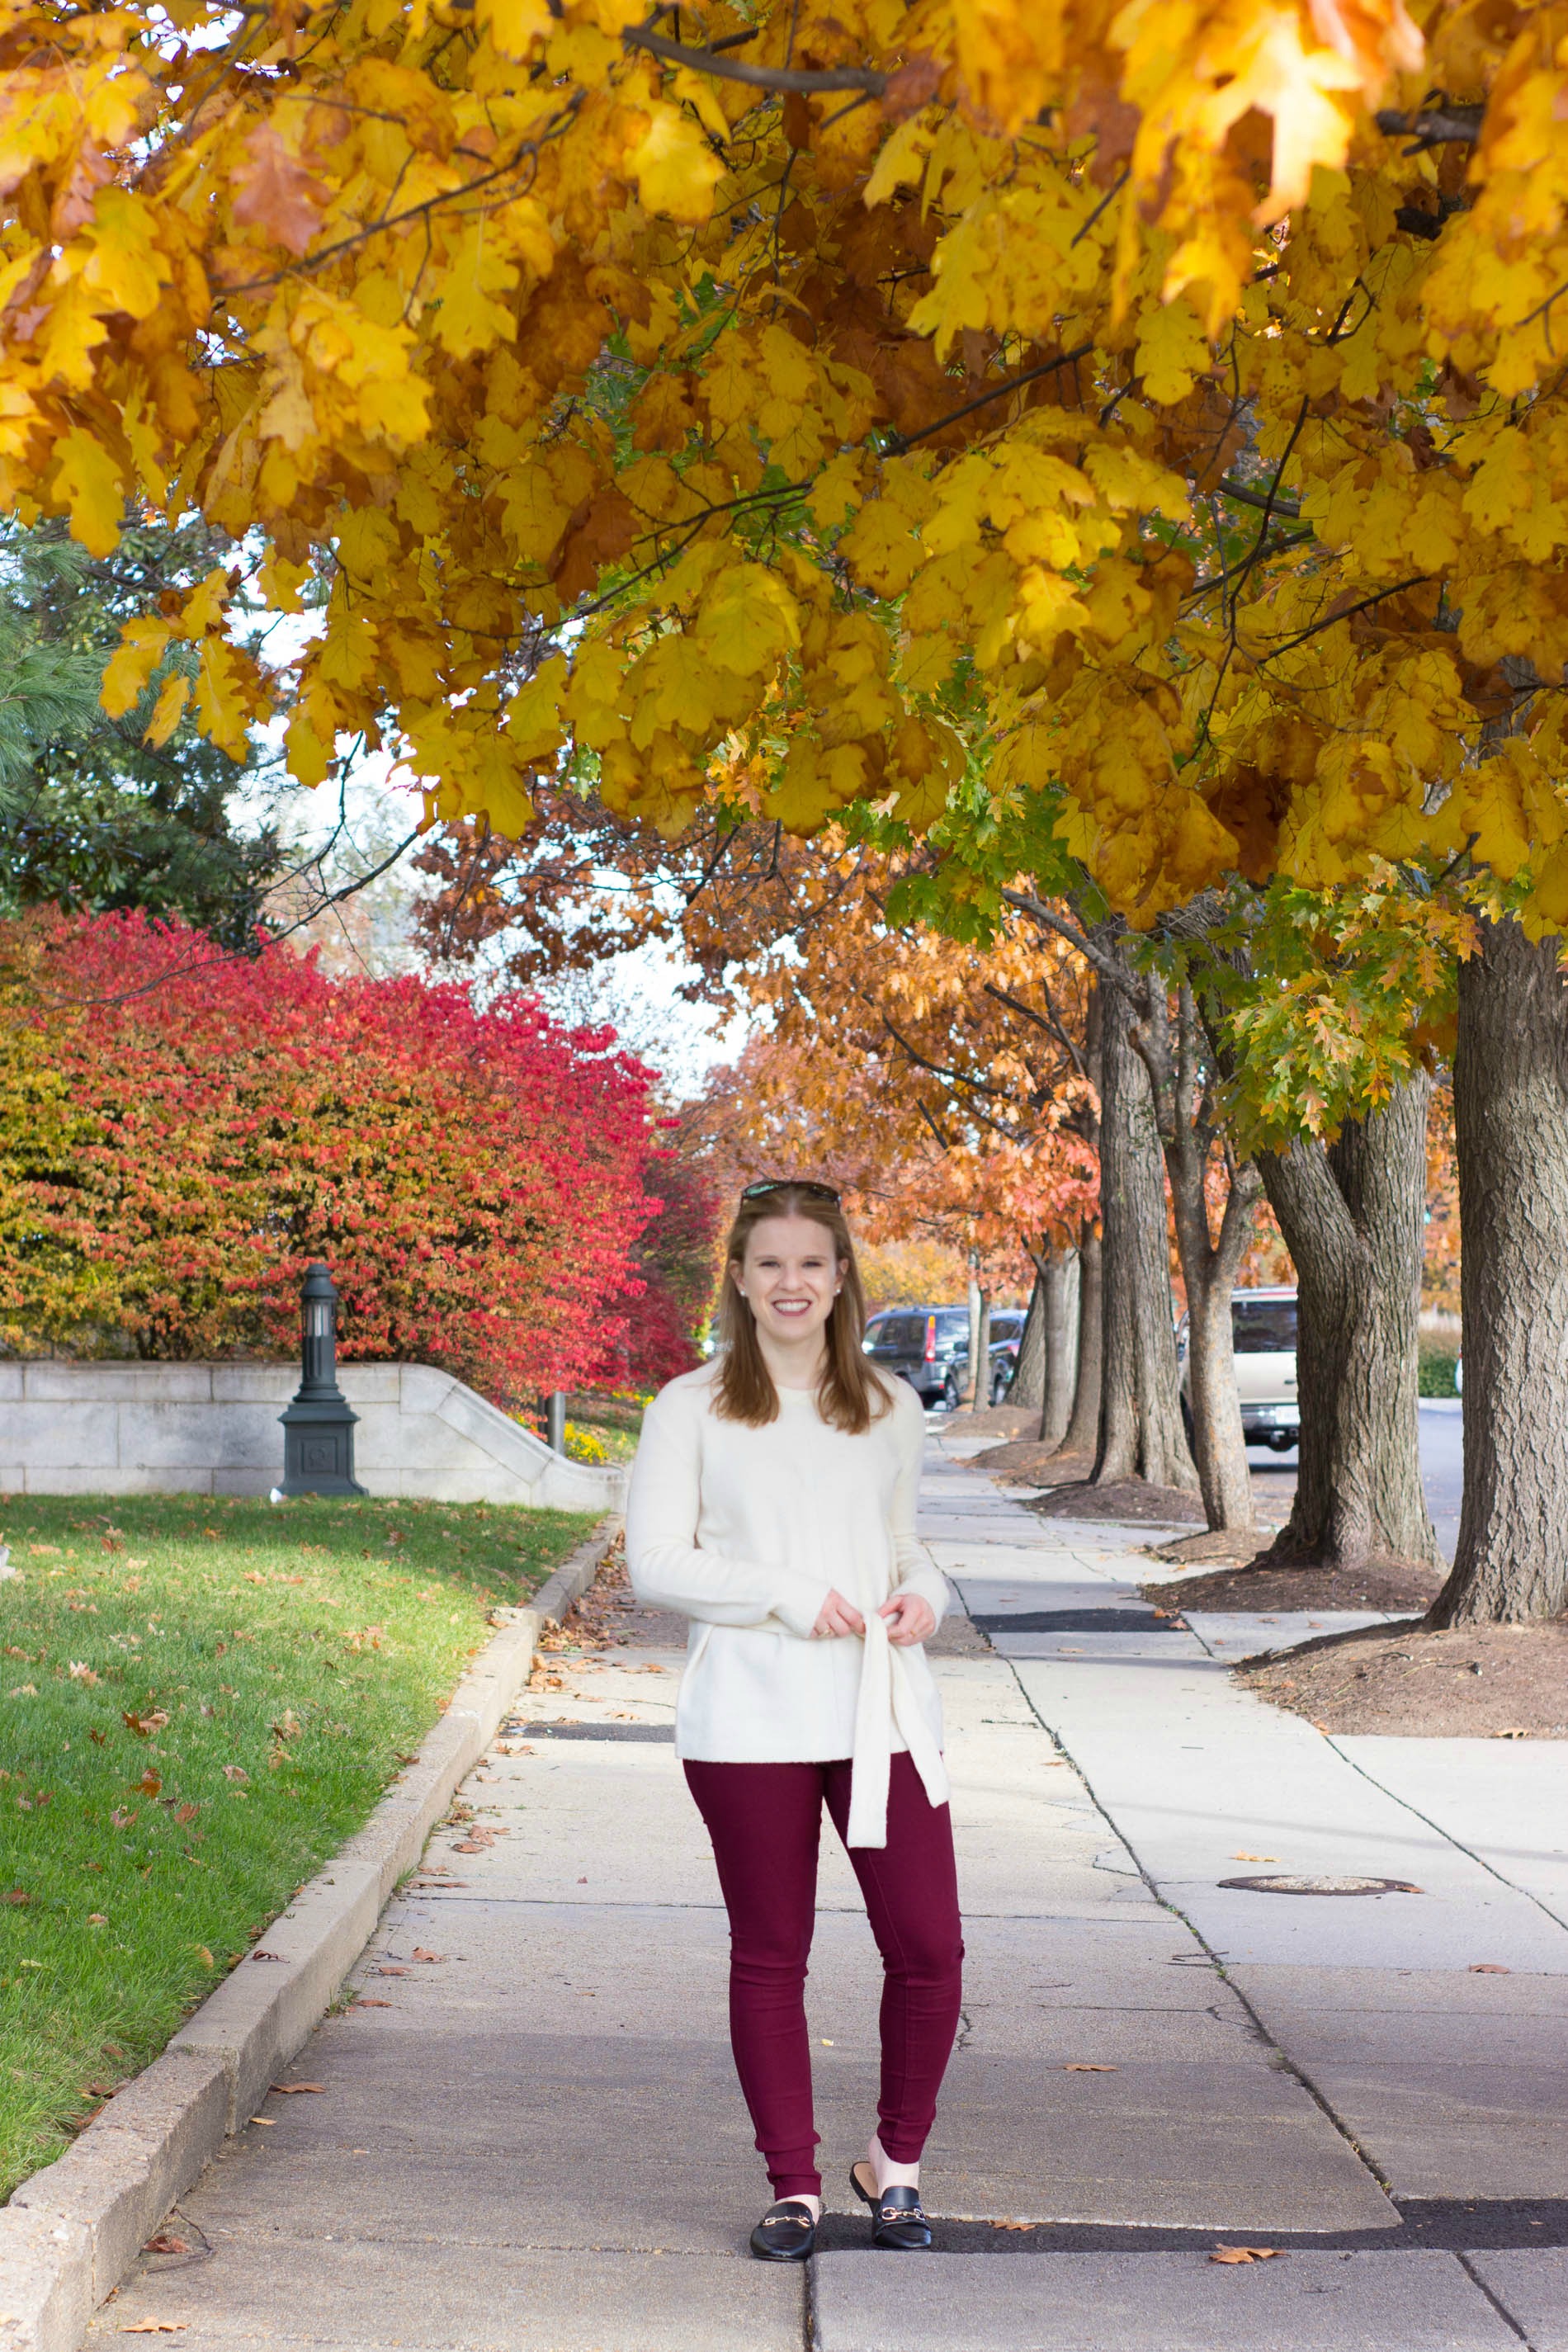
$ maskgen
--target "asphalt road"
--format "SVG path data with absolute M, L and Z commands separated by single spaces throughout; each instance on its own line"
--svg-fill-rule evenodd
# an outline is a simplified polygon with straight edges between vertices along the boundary
M 1456 1549 L 1462 1490 L 1462 1405 L 1458 1400 L 1423 1401 L 1419 1411 L 1421 1464 L 1427 1501 L 1445 1558 L 1451 1560 Z M 1259 1446 L 1249 1451 L 1256 1502 L 1264 1517 L 1283 1521 L 1296 1482 L 1297 1453 L 1276 1454 Z

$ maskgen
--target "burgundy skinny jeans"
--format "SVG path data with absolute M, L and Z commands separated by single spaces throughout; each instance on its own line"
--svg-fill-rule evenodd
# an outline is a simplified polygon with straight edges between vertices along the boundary
M 820 1825 L 824 1801 L 842 1840 L 848 1817 L 852 1767 L 848 1760 L 816 1763 L 741 1763 L 687 1760 L 685 1773 L 711 1839 L 731 1927 L 730 2027 L 737 2070 L 775 2199 L 821 2194 L 804 1990 L 814 1928 Z M 879 2137 L 888 2157 L 902 2165 L 920 2160 L 959 2019 L 963 1946 L 949 1808 L 932 1806 L 909 1754 L 892 1756 L 886 1848 L 847 1848 L 884 1966 Z

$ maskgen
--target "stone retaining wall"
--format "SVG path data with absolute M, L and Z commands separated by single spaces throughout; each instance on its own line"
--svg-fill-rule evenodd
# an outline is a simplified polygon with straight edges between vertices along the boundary
M 221 1495 L 263 1495 L 282 1479 L 283 1435 L 278 1418 L 300 1382 L 294 1364 L 0 1361 L 0 1493 L 194 1491 Z M 418 1496 L 457 1502 L 485 1501 L 599 1511 L 620 1507 L 625 1471 L 564 1460 L 450 1374 L 417 1363 L 339 1366 L 340 1386 L 361 1420 L 355 1434 L 355 1475 L 372 1495 Z

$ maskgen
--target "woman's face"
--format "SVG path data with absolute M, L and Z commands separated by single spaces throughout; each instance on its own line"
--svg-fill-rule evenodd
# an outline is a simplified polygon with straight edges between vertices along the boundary
M 742 1265 L 731 1267 L 731 1276 L 752 1310 L 760 1333 L 784 1344 L 795 1344 L 821 1333 L 828 1318 L 842 1273 L 830 1234 L 814 1221 L 795 1214 L 761 1219 L 750 1233 Z

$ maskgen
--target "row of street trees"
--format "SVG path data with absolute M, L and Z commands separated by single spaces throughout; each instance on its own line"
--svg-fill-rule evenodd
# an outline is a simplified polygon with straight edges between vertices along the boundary
M 105 680 L 111 715 L 155 689 L 153 733 L 185 709 L 235 758 L 280 700 L 293 774 L 318 782 L 363 743 L 390 742 L 427 782 L 429 814 L 519 842 L 542 812 L 563 861 L 604 816 L 741 845 L 823 835 L 887 862 L 886 936 L 919 919 L 964 949 L 991 949 L 1016 913 L 1092 971 L 1104 1210 L 1102 1449 L 1148 1475 L 1182 1469 L 1153 1206 L 1163 1155 L 1209 1360 L 1254 1168 L 1299 1264 L 1307 1412 L 1295 1538 L 1337 1558 L 1426 1544 L 1414 1465 L 1414 1244 L 1426 1065 L 1452 1047 L 1464 1248 L 1468 1493 L 1447 1613 L 1523 1615 L 1561 1606 L 1568 1567 L 1554 1500 L 1568 1470 L 1568 1138 L 1560 1129 L 1568 835 L 1562 688 L 1568 646 L 1568 392 L 1556 344 L 1568 268 L 1568 19 L 1560 0 L 1407 9 L 1403 0 L 1242 0 L 1202 23 L 1173 1 L 871 7 L 855 0 L 713 0 L 673 15 L 614 0 L 341 8 L 299 0 L 189 17 L 142 0 L 103 17 L 32 0 L 6 36 L 0 493 L 109 557 L 129 499 L 220 530 L 231 551 L 190 589 L 127 625 Z M 321 625 L 286 675 L 268 674 L 232 625 L 253 589 L 274 611 L 314 604 Z M 1203 1475 L 1211 1510 L 1226 1510 L 1236 1465 L 1215 1438 Z M 1196 1216 L 1204 1151 L 1234 1213 Z

